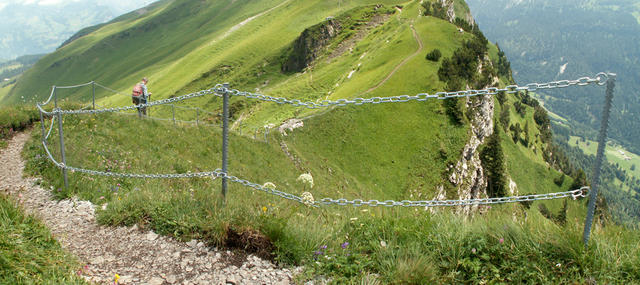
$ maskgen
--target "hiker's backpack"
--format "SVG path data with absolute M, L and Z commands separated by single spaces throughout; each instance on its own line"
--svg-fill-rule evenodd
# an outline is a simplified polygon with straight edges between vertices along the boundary
M 143 89 L 141 84 L 136 84 L 133 89 L 132 92 L 132 96 L 135 97 L 141 97 L 139 96 L 143 95 Z

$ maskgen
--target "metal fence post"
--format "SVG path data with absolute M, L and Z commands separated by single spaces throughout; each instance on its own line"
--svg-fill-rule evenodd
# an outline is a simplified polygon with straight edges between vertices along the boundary
M 45 142 L 45 134 L 44 119 L 42 111 L 39 110 L 39 113 L 41 125 L 42 138 L 42 142 Z M 39 106 L 39 102 L 37 105 Z
M 60 147 L 63 166 L 62 170 L 64 179 L 64 184 L 65 188 L 68 188 L 68 181 L 66 165 L 66 159 L 64 142 L 63 127 L 62 117 L 61 110 L 57 109 L 58 124 L 59 134 Z
M 92 101 L 93 108 L 95 111 L 95 81 L 92 81 L 92 96 L 93 100 Z
M 267 137 L 268 133 L 268 127 L 265 127 L 265 132 L 264 136 L 265 140 L 265 143 L 268 143 Z
M 199 108 L 196 108 L 196 126 L 199 126 Z
M 174 104 L 170 105 L 172 106 L 172 115 L 174 126 L 176 125 L 175 112 L 175 106 Z
M 599 183 L 600 183 L 600 175 L 601 165 L 604 158 L 604 152 L 606 145 L 607 131 L 609 120 L 610 111 L 612 103 L 616 75 L 609 72 L 606 89 L 605 103 L 602 115 L 601 128 L 598 137 L 598 145 L 596 159 L 593 171 L 590 193 L 590 199 L 588 205 L 588 209 L 583 236 L 583 241 L 586 249 L 587 248 L 594 216 Z
M 57 100 L 57 96 L 56 87 L 54 84 L 53 88 L 54 100 L 54 109 L 58 107 Z
M 224 86 L 225 90 L 223 94 L 223 131 L 222 140 L 223 138 L 222 145 L 222 171 L 226 174 L 228 174 L 227 169 L 228 171 L 228 120 L 229 112 L 228 108 L 229 102 L 229 95 L 228 90 L 230 84 L 226 83 L 222 86 Z M 222 179 L 222 189 L 223 203 L 226 203 L 227 183 L 227 176 L 225 175 Z

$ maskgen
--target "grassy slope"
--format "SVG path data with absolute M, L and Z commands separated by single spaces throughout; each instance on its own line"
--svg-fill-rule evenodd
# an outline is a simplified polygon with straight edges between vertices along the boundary
M 0 283 L 5 284 L 86 284 L 73 270 L 80 267 L 71 256 L 64 252 L 48 230 L 42 223 L 33 217 L 24 214 L 21 208 L 17 207 L 15 203 L 3 194 L 0 194 Z
M 637 167 L 640 166 L 640 157 L 636 154 L 630 152 L 620 146 L 613 146 L 609 144 L 605 150 L 606 158 L 610 163 L 617 164 L 623 169 L 635 177 L 640 177 L 640 169 Z M 579 137 L 571 136 L 568 144 L 580 147 L 585 154 L 590 155 L 596 155 L 597 149 L 597 142 L 589 140 L 585 140 L 583 143 Z M 625 160 L 623 156 L 619 151 L 623 151 L 631 160 Z M 636 169 L 632 172 L 631 168 L 632 165 L 636 165 Z
M 308 270 L 358 279 L 368 272 L 380 273 L 382 280 L 420 283 L 430 279 L 457 282 L 490 278 L 505 281 L 537 280 L 541 282 L 580 280 L 593 276 L 599 280 L 618 280 L 613 278 L 639 278 L 632 275 L 638 251 L 629 246 L 639 239 L 637 234 L 614 228 L 594 231 L 594 242 L 599 254 L 592 258 L 592 251 L 581 250 L 579 225 L 583 209 L 579 202 L 570 202 L 569 223 L 566 227 L 557 226 L 542 217 L 535 206 L 526 211 L 517 206 L 496 206 L 486 215 L 467 221 L 447 214 L 431 215 L 421 209 L 354 208 L 331 207 L 315 210 L 254 191 L 237 184 L 231 184 L 226 208 L 219 208 L 219 182 L 210 179 L 164 180 L 111 179 L 70 173 L 71 187 L 55 194 L 64 197 L 76 195 L 98 204 L 109 202 L 107 210 L 98 212 L 100 222 L 111 224 L 140 224 L 161 233 L 184 238 L 201 237 L 216 245 L 223 245 L 229 228 L 239 231 L 258 230 L 273 240 L 278 261 L 308 264 Z M 436 46 L 448 57 L 468 34 L 458 35 L 455 27 L 439 19 L 417 17 L 417 3 L 410 4 L 354 47 L 353 51 L 329 62 L 322 58 L 312 70 L 303 74 L 283 75 L 278 72 L 277 55 L 305 27 L 337 13 L 336 6 L 324 1 L 289 2 L 241 28 L 243 32 L 253 31 L 270 36 L 254 37 L 244 33 L 233 33 L 222 40 L 225 29 L 278 3 L 267 1 L 229 7 L 228 22 L 211 21 L 213 33 L 174 51 L 144 72 L 126 73 L 133 82 L 142 74 L 148 74 L 156 85 L 150 85 L 160 97 L 196 90 L 227 79 L 246 91 L 269 79 L 264 92 L 270 95 L 314 99 L 352 97 L 380 81 L 402 60 L 418 48 L 409 26 L 412 22 L 425 45 L 424 51 L 410 61 L 384 85 L 366 96 L 387 96 L 441 90 L 443 84 L 435 80 L 438 66 L 423 59 Z M 322 197 L 377 199 L 430 199 L 437 185 L 444 184 L 443 170 L 449 161 L 456 160 L 468 136 L 468 128 L 451 126 L 438 101 L 339 108 L 306 120 L 305 127 L 284 138 L 272 133 L 267 144 L 236 133 L 231 135 L 230 172 L 256 183 L 274 182 L 279 190 L 300 194 L 309 190 L 317 200 Z M 65 121 L 65 141 L 69 165 L 105 170 L 131 172 L 178 172 L 211 170 L 220 166 L 220 131 L 214 128 L 175 127 L 153 121 L 139 121 L 132 117 L 106 114 L 97 116 L 66 116 Z M 539 156 L 503 137 L 508 172 L 518 184 L 521 193 L 559 191 L 551 181 L 557 174 L 545 166 Z M 244 129 L 276 123 L 295 115 L 309 115 L 309 111 L 262 102 L 243 110 L 249 117 L 243 123 Z M 43 152 L 35 137 L 25 150 L 30 170 L 43 176 L 57 188 L 61 187 L 59 171 L 40 156 Z M 322 244 L 328 244 L 336 258 L 315 263 L 313 252 Z M 280 139 L 303 161 L 299 170 L 280 149 Z M 302 171 L 311 171 L 316 183 L 311 190 L 295 180 Z M 217 108 L 219 99 L 201 98 L 191 103 Z M 611 235 L 618 230 L 625 236 L 623 244 L 618 247 Z M 480 264 L 493 264 L 500 275 L 489 275 Z M 338 245 L 349 240 L 351 257 L 345 256 Z M 112 97 L 101 102 L 128 104 L 128 98 Z M 111 74 L 123 68 L 113 64 L 102 66 Z M 485 247 L 491 260 L 470 250 Z M 49 143 L 57 158 L 55 129 Z M 216 73 L 223 64 L 235 67 L 228 73 Z M 501 236 L 507 238 L 511 253 L 498 241 Z M 555 214 L 561 202 L 546 202 Z M 568 265 L 566 271 L 555 269 L 556 262 Z M 345 77 L 354 68 L 359 69 L 350 80 Z M 510 221 L 515 208 L 519 223 Z M 439 154 L 442 149 L 448 155 L 445 159 Z M 187 19 L 182 25 L 195 24 Z M 528 115 L 531 129 L 535 125 Z

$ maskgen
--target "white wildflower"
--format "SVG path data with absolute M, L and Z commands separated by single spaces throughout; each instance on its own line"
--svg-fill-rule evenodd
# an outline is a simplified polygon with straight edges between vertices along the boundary
M 313 188 L 314 184 L 313 178 L 311 174 L 309 173 L 302 173 L 297 179 L 297 181 L 301 181 L 303 184 L 308 185 L 309 185 L 310 188 Z
M 303 203 L 308 206 L 312 206 L 314 203 L 314 198 L 310 192 L 303 192 L 301 196 Z
M 265 182 L 267 183 L 264 183 L 262 187 L 265 188 L 267 188 L 276 189 L 276 185 L 274 183 L 270 182 Z

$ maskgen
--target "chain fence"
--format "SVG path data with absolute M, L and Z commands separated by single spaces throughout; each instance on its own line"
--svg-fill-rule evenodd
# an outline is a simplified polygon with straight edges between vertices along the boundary
M 313 196 L 307 192 L 300 196 L 270 188 L 229 174 L 220 169 L 204 172 L 195 172 L 164 174 L 123 173 L 87 169 L 69 166 L 55 160 L 48 147 L 47 142 L 54 125 L 56 115 L 83 114 L 95 114 L 111 112 L 129 115 L 137 115 L 126 111 L 133 111 L 140 107 L 149 107 L 169 104 L 207 95 L 222 97 L 227 100 L 227 95 L 308 108 L 312 109 L 339 106 L 390 103 L 402 103 L 412 101 L 425 101 L 431 99 L 444 99 L 490 95 L 495 95 L 501 92 L 511 94 L 521 91 L 535 91 L 539 89 L 547 89 L 564 88 L 572 86 L 603 85 L 607 83 L 611 74 L 615 79 L 615 74 L 599 73 L 594 77 L 583 77 L 576 80 L 563 80 L 544 83 L 531 83 L 523 86 L 511 85 L 501 88 L 494 87 L 478 90 L 470 90 L 450 92 L 438 92 L 434 94 L 422 93 L 413 96 L 407 95 L 381 97 L 327 100 L 316 102 L 276 97 L 230 89 L 226 85 L 218 84 L 211 88 L 171 98 L 159 100 L 135 106 L 114 107 L 108 108 L 104 107 L 88 109 L 87 107 L 75 110 L 63 110 L 55 107 L 51 112 L 45 111 L 42 107 L 48 104 L 55 95 L 55 88 L 75 88 L 94 84 L 109 91 L 122 95 L 117 91 L 92 81 L 88 83 L 71 86 L 53 86 L 51 94 L 45 102 L 36 105 L 41 113 L 52 117 L 50 129 L 43 138 L 42 143 L 49 160 L 57 167 L 68 171 L 109 177 L 151 179 L 204 178 L 222 178 L 268 194 L 314 207 L 325 205 L 350 206 L 359 207 L 359 206 L 410 207 L 467 206 L 523 202 L 566 198 L 570 197 L 575 199 L 589 195 L 589 187 L 562 192 L 505 197 L 456 200 L 421 200 L 417 201 L 405 200 L 398 201 L 392 200 L 367 200 L 357 199 L 353 200 L 325 198 L 314 202 Z M 174 115 L 174 119 L 160 118 L 149 118 L 154 120 L 158 120 L 190 123 L 193 121 L 176 120 Z M 202 111 L 214 115 L 219 115 L 196 108 L 184 107 L 171 105 L 172 107 Z

